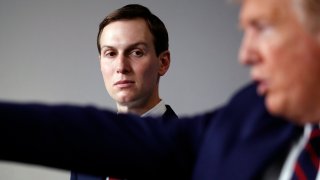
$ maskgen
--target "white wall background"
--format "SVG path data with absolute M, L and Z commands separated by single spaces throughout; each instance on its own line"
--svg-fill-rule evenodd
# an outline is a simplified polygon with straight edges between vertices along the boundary
M 23 101 L 33 101 L 47 103 L 67 103 L 80 105 L 91 104 L 104 108 L 115 109 L 115 105 L 104 88 L 102 77 L 100 71 L 96 46 L 96 36 L 99 23 L 108 13 L 129 3 L 137 3 L 147 6 L 151 11 L 162 19 L 166 25 L 169 33 L 172 62 L 169 72 L 161 80 L 160 96 L 180 115 L 190 115 L 206 111 L 218 106 L 227 100 L 234 91 L 248 81 L 247 70 L 237 63 L 237 50 L 240 44 L 241 34 L 237 29 L 237 19 L 238 7 L 227 3 L 225 0 L 199 0 L 195 1 L 187 0 L 139 0 L 135 1 L 119 0 L 0 0 L 0 100 Z M 14 163 L 2 162 L 0 164 L 0 180 L 69 180 L 69 171 Z

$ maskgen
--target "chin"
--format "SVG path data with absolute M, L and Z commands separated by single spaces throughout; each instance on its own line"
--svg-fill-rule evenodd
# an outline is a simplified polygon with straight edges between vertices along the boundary
M 270 97 L 270 95 L 266 97 L 265 104 L 268 112 L 273 115 L 276 116 L 286 117 L 285 116 L 284 111 L 284 107 L 283 103 L 278 99 L 280 98 L 274 98 Z
M 133 101 L 134 97 L 134 95 L 127 93 L 117 93 L 119 94 L 115 94 L 113 97 L 113 98 L 116 102 L 123 103 L 128 103 L 132 101 Z
M 303 125 L 309 122 L 308 121 L 307 119 L 299 114 L 298 111 L 294 111 L 286 106 L 285 105 L 284 101 L 280 101 L 279 98 L 277 99 L 272 100 L 271 98 L 267 98 L 265 104 L 266 102 L 266 107 L 269 113 L 274 116 L 281 117 L 292 123 L 299 125 Z
M 124 105 L 128 105 L 133 101 L 130 99 L 117 99 L 117 101 L 116 99 L 117 103 Z

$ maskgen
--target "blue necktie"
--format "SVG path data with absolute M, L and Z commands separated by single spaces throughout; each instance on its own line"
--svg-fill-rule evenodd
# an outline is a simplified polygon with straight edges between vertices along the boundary
M 319 171 L 320 155 L 320 130 L 318 125 L 314 126 L 313 126 L 309 139 L 306 145 L 299 156 L 294 168 L 294 173 L 292 179 L 295 180 L 315 180 L 316 176 Z

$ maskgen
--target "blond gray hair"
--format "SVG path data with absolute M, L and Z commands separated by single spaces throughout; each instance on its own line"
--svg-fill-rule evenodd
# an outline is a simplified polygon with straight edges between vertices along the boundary
M 292 0 L 292 4 L 294 9 L 297 13 L 297 15 L 300 20 L 310 31 L 315 32 L 319 32 L 320 30 L 320 0 Z M 244 0 L 227 0 L 227 2 L 232 3 L 242 4 Z
M 320 29 L 320 0 L 294 0 L 294 4 L 293 2 L 294 7 L 297 12 L 298 16 L 302 22 L 303 23 L 305 24 L 307 28 L 313 32 L 318 32 Z

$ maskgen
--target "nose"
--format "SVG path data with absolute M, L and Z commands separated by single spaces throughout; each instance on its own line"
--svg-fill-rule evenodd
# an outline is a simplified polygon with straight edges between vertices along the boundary
M 259 60 L 258 51 L 258 43 L 256 39 L 255 41 L 254 35 L 253 35 L 250 33 L 244 33 L 239 51 L 238 58 L 240 63 L 244 65 L 249 65 L 247 66 L 254 65 Z
M 127 58 L 123 55 L 119 55 L 117 59 L 116 60 L 116 72 L 118 73 L 125 74 L 129 73 L 131 69 L 130 64 L 130 59 Z

